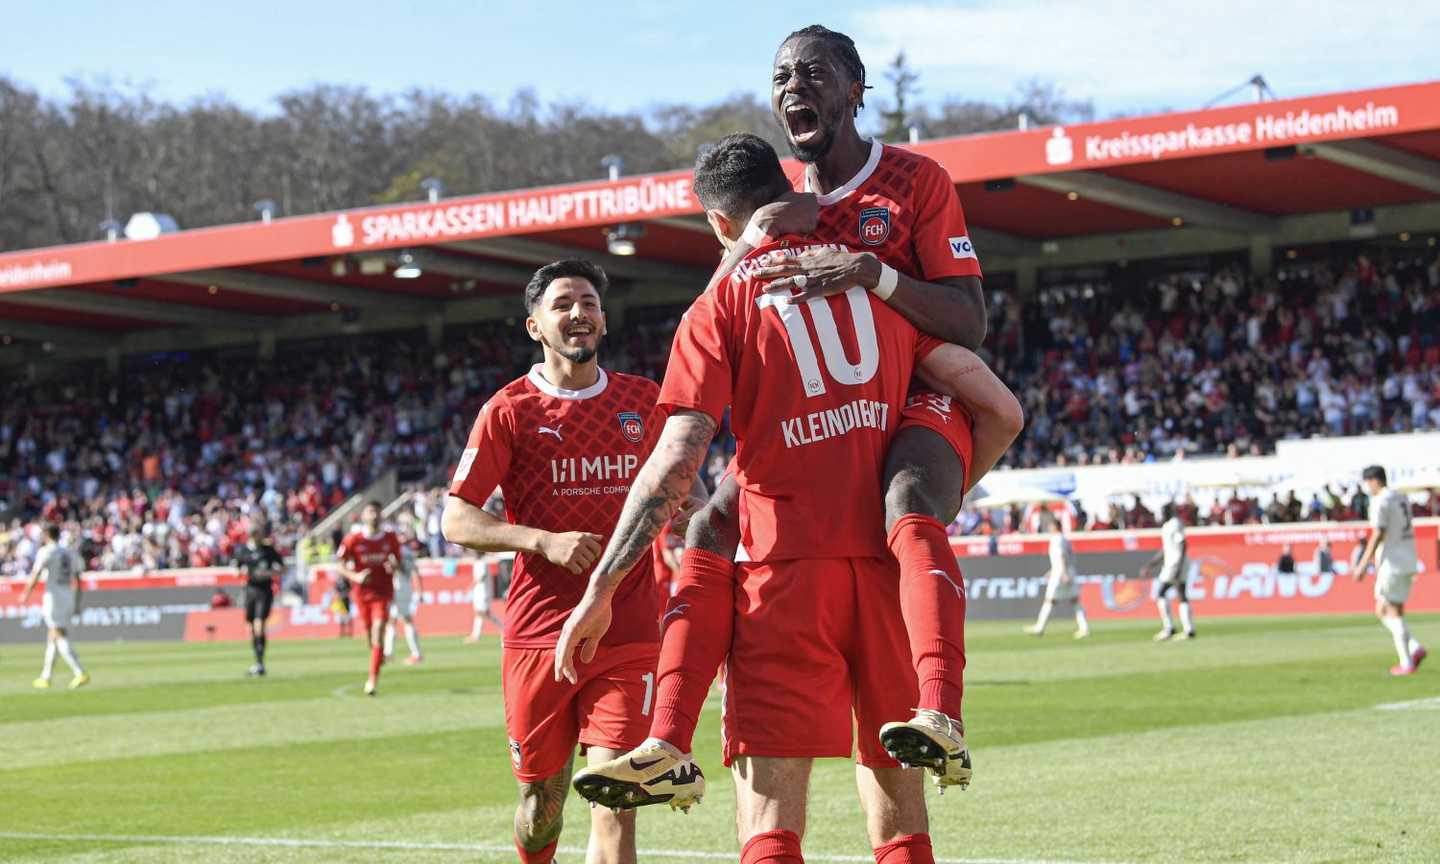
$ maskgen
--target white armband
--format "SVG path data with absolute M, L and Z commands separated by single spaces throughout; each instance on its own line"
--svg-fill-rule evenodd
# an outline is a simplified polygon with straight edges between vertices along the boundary
M 887 301 L 894 292 L 898 284 L 898 272 L 893 268 L 882 262 L 881 267 L 881 272 L 876 285 L 872 290 L 875 296 L 883 301 Z
M 773 241 L 763 230 L 753 223 L 749 223 L 743 233 L 740 239 L 746 243 L 753 249 L 757 249 L 769 244 Z

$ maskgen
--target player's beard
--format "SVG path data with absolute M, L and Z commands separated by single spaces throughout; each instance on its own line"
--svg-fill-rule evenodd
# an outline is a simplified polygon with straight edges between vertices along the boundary
M 598 350 L 604 337 L 603 333 L 596 338 L 594 345 L 574 347 L 568 346 L 562 341 L 558 344 L 546 338 L 544 343 L 552 350 L 569 361 L 576 364 L 583 364 L 588 363 L 595 359 L 598 354 Z
M 831 149 L 836 138 L 831 130 L 827 129 L 820 136 L 804 145 L 798 144 L 787 134 L 786 138 L 787 144 L 793 156 L 799 161 L 806 164 L 810 164 L 820 161 Z

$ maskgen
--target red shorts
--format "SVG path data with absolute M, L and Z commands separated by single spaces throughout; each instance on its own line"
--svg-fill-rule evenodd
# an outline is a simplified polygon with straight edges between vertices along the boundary
M 950 397 L 923 390 L 914 390 L 909 394 L 898 429 L 902 431 L 907 428 L 920 427 L 930 429 L 943 437 L 955 451 L 964 466 L 966 487 L 968 484 L 973 455 L 973 419 L 967 411 Z
M 389 607 L 393 601 L 393 597 L 366 593 L 362 594 L 357 592 L 354 603 L 355 613 L 361 625 L 366 631 L 370 630 L 374 621 L 384 624 L 389 620 Z
M 879 742 L 878 731 L 885 722 L 907 720 L 918 700 L 918 686 L 899 603 L 898 566 L 893 559 L 817 559 L 738 564 L 734 632 L 731 651 L 725 670 L 724 751 L 726 765 L 737 755 L 788 757 L 849 757 L 852 753 L 852 728 L 859 734 L 859 762 L 870 767 L 896 767 Z
M 577 685 L 554 681 L 554 648 L 503 648 L 502 677 L 506 720 L 513 774 L 522 782 L 535 782 L 555 775 L 569 763 L 579 742 L 582 754 L 589 745 L 629 751 L 647 738 L 654 699 L 655 670 L 658 658 L 659 643 L 630 643 L 614 646 L 602 646 L 593 661 L 587 664 L 576 658 Z

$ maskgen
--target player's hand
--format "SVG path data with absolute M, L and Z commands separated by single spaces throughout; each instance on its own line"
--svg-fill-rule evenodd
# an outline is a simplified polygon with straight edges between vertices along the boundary
M 752 277 L 757 281 L 767 282 L 766 291 L 788 291 L 791 297 L 797 301 L 837 294 L 857 286 L 867 290 L 874 288 L 879 281 L 881 264 L 873 254 L 838 251 L 815 248 L 786 259 L 780 263 L 755 270 Z
M 600 556 L 603 551 L 602 536 L 586 532 L 545 533 L 540 541 L 540 553 L 553 564 L 567 569 L 574 574 L 578 575 L 593 564 Z
M 357 584 L 364 584 L 368 579 L 371 574 L 370 568 L 365 569 L 357 572 L 352 580 Z
M 566 620 L 557 643 L 554 665 L 554 680 L 558 682 L 564 679 L 575 685 L 578 680 L 575 670 L 574 656 L 576 648 L 580 648 L 580 660 L 589 663 L 595 656 L 600 640 L 608 630 L 612 619 L 611 601 L 609 596 L 602 596 L 588 589 L 580 602 Z
M 773 238 L 788 234 L 808 235 L 814 232 L 818 223 L 819 209 L 818 198 L 811 192 L 789 192 L 774 201 L 759 208 L 751 215 L 750 224 L 757 227 Z

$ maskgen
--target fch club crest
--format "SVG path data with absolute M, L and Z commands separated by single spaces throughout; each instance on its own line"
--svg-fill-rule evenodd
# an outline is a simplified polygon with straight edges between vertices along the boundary
M 637 412 L 619 412 L 617 416 L 621 431 L 625 439 L 631 443 L 640 443 L 643 438 L 644 432 L 643 420 Z
M 884 207 L 862 209 L 859 215 L 859 224 L 858 231 L 860 240 L 866 245 L 875 246 L 882 244 L 889 237 L 891 228 L 891 217 L 889 209 Z

